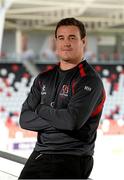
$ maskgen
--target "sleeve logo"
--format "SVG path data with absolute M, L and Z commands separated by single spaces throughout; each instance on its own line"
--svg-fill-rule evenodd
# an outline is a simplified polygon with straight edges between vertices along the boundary
M 41 91 L 41 95 L 46 95 L 46 86 L 43 84 Z

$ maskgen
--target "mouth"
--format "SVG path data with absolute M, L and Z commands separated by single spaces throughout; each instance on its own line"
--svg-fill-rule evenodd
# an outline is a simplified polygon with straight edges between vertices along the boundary
M 61 51 L 72 51 L 72 49 L 64 49 Z

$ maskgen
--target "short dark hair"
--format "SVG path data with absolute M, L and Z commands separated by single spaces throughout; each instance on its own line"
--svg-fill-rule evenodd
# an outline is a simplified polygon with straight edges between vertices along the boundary
M 57 38 L 57 31 L 60 26 L 71 26 L 69 25 L 77 26 L 80 32 L 81 39 L 85 37 L 86 35 L 86 30 L 84 24 L 80 21 L 74 18 L 65 18 L 61 20 L 57 23 L 55 31 L 55 38 Z

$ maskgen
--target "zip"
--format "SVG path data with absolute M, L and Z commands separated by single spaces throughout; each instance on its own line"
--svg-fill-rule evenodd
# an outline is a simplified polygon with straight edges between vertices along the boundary
M 43 155 L 44 154 L 38 154 L 40 155 L 36 156 L 35 160 L 39 158 L 39 157 Z

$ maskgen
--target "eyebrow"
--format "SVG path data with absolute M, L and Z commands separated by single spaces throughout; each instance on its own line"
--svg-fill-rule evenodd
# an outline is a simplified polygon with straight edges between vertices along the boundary
M 72 34 L 70 34 L 69 37 L 76 37 L 76 35 Z M 57 38 L 65 37 L 63 36 L 65 35 L 61 35 L 57 36 Z
M 58 38 L 65 37 L 63 35 L 59 35 L 59 36 L 56 37 Z
M 70 34 L 69 37 L 76 37 L 76 35 Z

